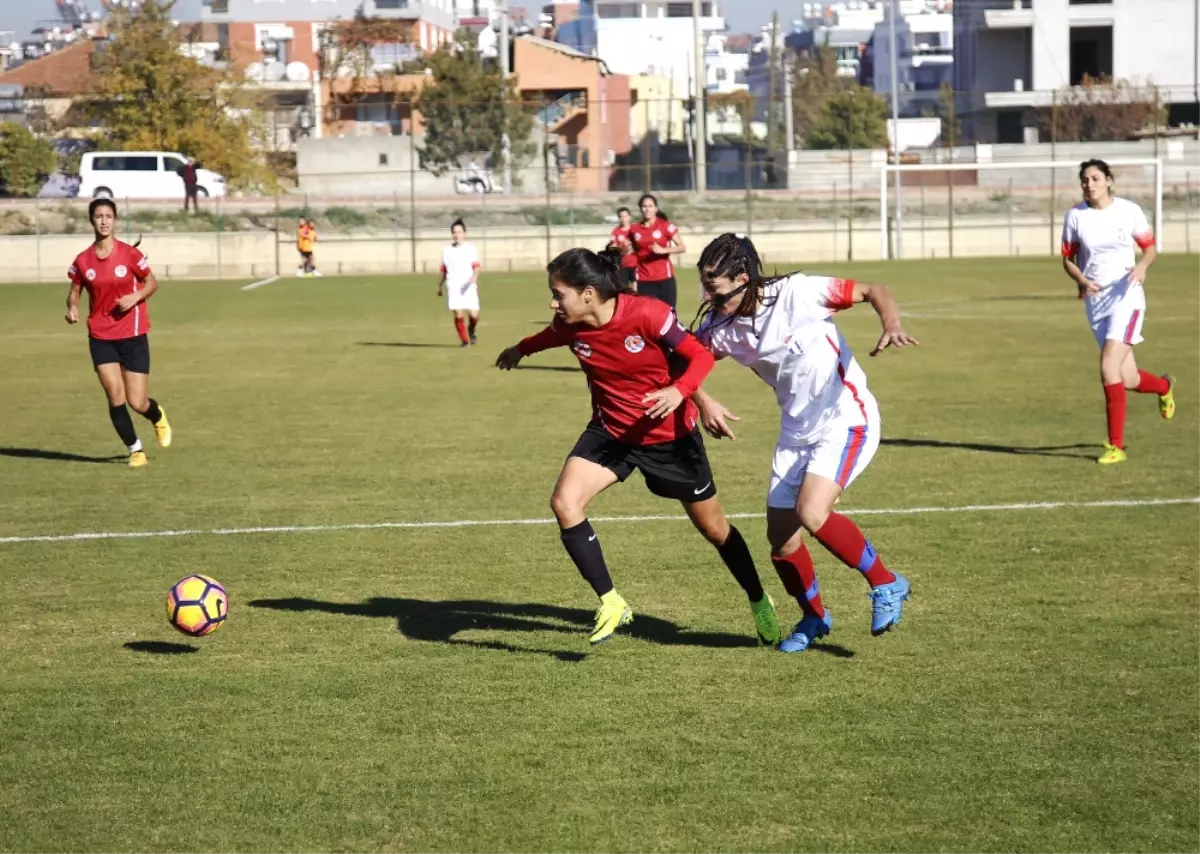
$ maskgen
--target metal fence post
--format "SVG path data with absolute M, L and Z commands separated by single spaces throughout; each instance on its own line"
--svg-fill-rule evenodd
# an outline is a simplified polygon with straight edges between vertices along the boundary
M 922 259 L 926 257 L 926 222 L 927 214 L 925 198 L 925 182 L 923 178 L 920 182 L 919 189 L 920 219 L 920 256 Z
M 839 198 L 837 182 L 835 178 L 832 183 L 832 204 L 833 226 L 833 259 L 838 258 L 838 241 L 840 214 L 839 211 Z
M 414 129 L 409 135 L 410 147 L 409 189 L 409 232 L 411 272 L 415 274 L 417 270 L 417 241 L 415 195 L 415 181 L 417 170 L 417 155 Z
M 394 186 L 393 195 L 393 204 L 391 220 L 392 224 L 393 250 L 393 267 L 394 271 L 397 275 L 401 273 L 400 265 L 399 222 L 400 211 L 399 206 L 399 195 L 398 188 Z
M 1185 176 L 1185 252 L 1190 254 L 1192 250 L 1191 245 L 1191 173 L 1189 170 Z
M 1007 200 L 1008 222 L 1008 237 L 1009 251 L 1008 253 L 1010 257 L 1014 254 L 1014 199 L 1013 201 L 1014 187 L 1013 178 L 1010 176 L 1008 180 L 1008 195 Z
M 216 246 L 217 268 L 217 276 L 218 280 L 223 279 L 223 263 L 221 234 L 222 228 L 222 197 L 217 197 L 215 206 L 216 210 L 214 219 Z
M 42 253 L 40 219 L 40 199 L 35 195 L 34 201 L 35 207 L 35 245 L 37 272 L 36 281 L 40 283 L 43 277 L 42 268 Z
M 275 275 L 277 277 L 281 275 L 280 239 L 281 235 L 280 226 L 280 197 L 278 184 L 276 184 L 274 195 L 274 231 L 273 235 L 274 243 L 274 253 Z

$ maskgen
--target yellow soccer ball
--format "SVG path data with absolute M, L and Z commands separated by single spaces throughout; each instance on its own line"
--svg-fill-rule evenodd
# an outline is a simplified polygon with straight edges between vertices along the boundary
M 228 612 L 228 597 L 222 585 L 212 578 L 196 574 L 186 576 L 173 585 L 166 597 L 167 614 L 169 622 L 180 632 L 193 636 L 202 636 L 212 633 L 225 622 Z

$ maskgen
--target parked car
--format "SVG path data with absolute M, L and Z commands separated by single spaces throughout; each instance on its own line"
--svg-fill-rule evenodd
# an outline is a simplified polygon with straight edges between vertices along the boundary
M 90 198 L 183 199 L 185 194 L 183 181 L 179 173 L 188 161 L 182 154 L 172 152 L 134 151 L 110 152 L 96 151 L 83 154 L 80 166 L 80 196 Z M 202 167 L 197 172 L 199 195 L 217 197 L 226 195 L 225 177 Z

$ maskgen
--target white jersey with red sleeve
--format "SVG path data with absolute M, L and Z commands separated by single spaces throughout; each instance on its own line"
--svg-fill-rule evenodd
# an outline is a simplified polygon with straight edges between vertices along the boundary
M 709 317 L 696 334 L 717 358 L 728 356 L 755 372 L 774 389 L 781 411 L 781 444 L 808 445 L 819 440 L 830 425 L 865 425 L 878 422 L 878 405 L 867 388 L 866 377 L 831 317 L 836 311 L 852 307 L 854 281 L 836 278 L 795 274 L 765 284 L 763 301 L 754 317 Z
M 1062 251 L 1064 257 L 1072 258 L 1085 277 L 1099 285 L 1101 292 L 1086 299 L 1088 319 L 1093 325 L 1119 311 L 1130 302 L 1144 301 L 1140 285 L 1129 282 L 1126 276 L 1136 263 L 1135 246 L 1144 250 L 1155 243 L 1155 239 L 1144 212 L 1140 206 L 1124 198 L 1116 197 L 1105 208 L 1096 208 L 1080 202 L 1066 214 L 1063 228 Z
M 479 256 L 473 244 L 466 242 L 456 245 L 449 245 L 443 249 L 441 271 L 445 278 L 445 287 L 449 309 L 453 311 L 478 311 L 480 307 L 477 284 L 471 281 L 480 267 Z

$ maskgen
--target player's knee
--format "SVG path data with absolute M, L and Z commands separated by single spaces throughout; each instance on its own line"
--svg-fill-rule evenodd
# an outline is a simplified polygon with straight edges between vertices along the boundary
M 147 397 L 143 397 L 139 398 L 128 398 L 128 405 L 133 409 L 140 414 L 144 414 L 147 410 L 149 406 L 149 402 Z
M 706 518 L 693 520 L 696 528 L 713 546 L 719 547 L 725 544 L 730 534 L 731 526 L 721 513 L 714 518 Z
M 797 509 L 798 518 L 803 528 L 811 533 L 815 534 L 826 522 L 830 513 L 828 508 L 811 504 L 800 504 Z
M 561 527 L 570 527 L 582 521 L 586 516 L 586 509 L 579 500 L 561 491 L 556 490 L 551 496 L 550 505 L 551 510 Z

